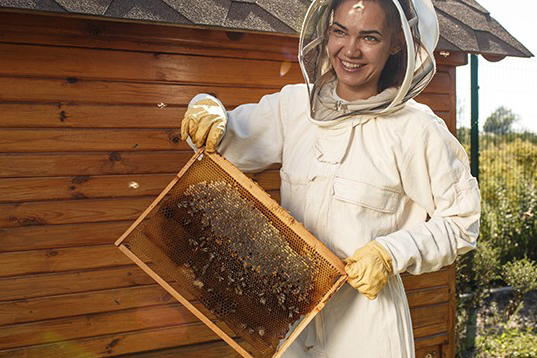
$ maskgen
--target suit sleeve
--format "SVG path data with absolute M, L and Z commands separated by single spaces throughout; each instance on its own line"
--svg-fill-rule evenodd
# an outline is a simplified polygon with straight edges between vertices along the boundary
M 471 176 L 466 153 L 459 143 L 444 126 L 436 121 L 429 121 L 417 137 L 409 141 L 400 170 L 404 192 L 410 199 L 426 209 L 431 219 L 408 229 L 403 229 L 377 239 L 392 255 L 394 273 L 400 273 L 406 271 L 415 274 L 435 271 L 446 265 L 453 263 L 457 255 L 474 249 L 479 230 L 480 204 L 480 195 L 476 179 Z
M 240 169 L 245 172 L 261 171 L 272 164 L 281 163 L 284 139 L 283 118 L 282 112 L 284 107 L 281 102 L 286 100 L 286 95 L 282 94 L 285 89 L 281 92 L 263 96 L 259 103 L 253 104 L 245 104 L 227 112 L 227 122 L 226 131 L 217 148 L 218 152 Z M 201 94 L 196 96 L 191 102 L 197 101 L 210 95 Z

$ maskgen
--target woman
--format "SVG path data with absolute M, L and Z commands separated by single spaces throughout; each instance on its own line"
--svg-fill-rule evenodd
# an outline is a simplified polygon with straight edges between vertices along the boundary
M 430 81 L 435 71 L 432 53 L 438 39 L 438 23 L 430 0 L 413 0 L 412 5 L 403 0 L 317 0 L 312 3 L 302 28 L 300 44 L 300 62 L 307 84 L 285 86 L 281 92 L 263 97 L 259 103 L 240 106 L 227 114 L 218 100 L 207 95 L 198 95 L 192 101 L 182 125 L 183 140 L 190 136 L 196 146 L 206 145 L 208 150 L 218 149 L 224 156 L 244 171 L 258 171 L 274 163 L 281 163 L 281 198 L 283 206 L 330 249 L 345 261 L 350 284 L 341 289 L 285 354 L 291 357 L 414 357 L 414 349 L 410 313 L 400 275 L 404 270 L 414 274 L 434 271 L 454 261 L 456 255 L 474 249 L 479 224 L 479 193 L 476 180 L 469 173 L 467 156 L 461 146 L 429 108 L 412 100 Z

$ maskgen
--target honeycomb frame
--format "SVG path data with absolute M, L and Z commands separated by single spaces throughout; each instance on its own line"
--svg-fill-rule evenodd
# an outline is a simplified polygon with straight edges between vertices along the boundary
M 280 357 L 346 280 L 344 265 L 341 260 L 330 251 L 252 180 L 218 154 L 209 154 L 200 149 L 140 216 L 115 243 L 117 247 L 190 311 L 243 357 Z M 268 224 L 257 216 L 255 222 L 260 224 L 245 226 L 254 228 L 254 236 L 259 237 L 258 227 L 263 227 L 264 233 L 273 232 L 271 240 L 280 240 L 280 236 L 288 241 L 279 245 L 284 248 L 273 260 L 285 267 L 276 269 L 268 262 L 254 264 L 256 253 L 240 254 L 241 240 L 229 240 L 225 250 L 217 254 L 203 252 L 205 242 L 209 242 L 207 234 L 190 236 L 189 226 L 194 225 L 198 233 L 200 227 L 210 226 L 204 221 L 222 220 L 220 216 L 205 218 L 193 207 L 195 201 L 190 195 L 201 192 L 205 198 L 211 190 L 231 197 L 226 204 L 237 200 L 242 211 L 260 211 Z M 252 291 L 249 285 L 238 285 L 239 280 L 250 277 L 268 277 L 263 270 L 275 270 L 269 283 L 265 282 L 264 286 L 273 291 Z M 240 320 L 251 322 L 253 314 L 258 318 L 260 309 L 272 319 L 269 323 L 243 324 Z M 219 284 L 200 278 L 209 269 L 208 276 L 221 278 L 227 285 L 225 295 Z M 208 258 L 202 269 L 191 261 L 185 262 L 184 256 Z M 211 239 L 213 248 L 227 238 L 212 231 Z M 259 251 L 257 262 L 267 251 L 261 239 L 253 249 Z M 218 194 L 217 206 L 226 201 Z M 231 266 L 230 262 L 239 262 L 245 267 Z M 218 291 L 209 298 L 208 292 L 214 288 Z M 255 245 L 253 240 L 246 239 L 245 245 Z M 213 267 L 222 265 L 222 275 Z M 235 191 L 241 195 L 239 199 L 232 197 Z M 174 233 L 172 238 L 165 240 L 170 231 Z M 225 231 L 220 223 L 218 233 Z M 288 328 L 282 336 L 282 327 Z M 251 311 L 249 320 L 245 313 Z M 220 256 L 227 255 L 225 262 Z M 196 225 L 190 223 L 196 219 Z M 282 317 L 288 314 L 289 319 Z

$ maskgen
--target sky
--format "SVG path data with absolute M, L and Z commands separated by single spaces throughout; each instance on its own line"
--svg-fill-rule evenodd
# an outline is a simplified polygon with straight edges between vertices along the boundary
M 479 58 L 479 120 L 481 127 L 488 116 L 499 106 L 506 106 L 521 118 L 513 128 L 519 130 L 529 130 L 537 133 L 537 58 L 522 58 L 508 57 L 496 63 L 489 62 L 479 55 Z M 531 0 L 477 0 L 507 31 L 517 39 L 532 53 L 537 56 L 537 39 L 535 26 L 537 15 L 537 1 Z M 470 60 L 468 64 L 457 68 L 457 80 L 458 126 L 470 127 L 470 112 L 471 108 L 470 89 Z

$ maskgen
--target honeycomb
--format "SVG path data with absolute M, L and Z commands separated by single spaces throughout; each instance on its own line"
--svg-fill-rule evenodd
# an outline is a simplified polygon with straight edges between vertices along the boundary
M 122 244 L 145 263 L 181 295 L 194 304 L 201 304 L 203 314 L 235 339 L 237 343 L 254 357 L 270 357 L 275 353 L 293 325 L 314 310 L 342 274 L 339 270 L 285 222 L 281 215 L 273 212 L 273 204 L 255 196 L 239 180 L 224 169 L 208 155 L 203 155 L 200 160 L 195 160 L 166 195 L 124 239 Z

